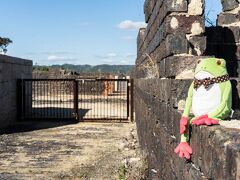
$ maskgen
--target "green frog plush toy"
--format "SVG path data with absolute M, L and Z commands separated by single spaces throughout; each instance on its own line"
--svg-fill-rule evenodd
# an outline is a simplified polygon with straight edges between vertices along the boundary
M 220 123 L 218 122 L 227 118 L 231 116 L 232 110 L 232 89 L 226 67 L 226 63 L 224 59 L 210 58 L 207 59 L 199 60 L 195 72 L 194 81 L 191 85 L 188 92 L 188 96 L 185 107 L 184 112 L 180 121 L 180 127 L 181 141 L 174 151 L 178 154 L 180 158 L 190 159 L 190 155 L 192 154 L 192 149 L 187 142 L 187 136 L 186 129 L 189 124 L 198 126 L 203 125 L 215 125 Z M 191 109 L 194 116 L 190 121 L 189 116 Z

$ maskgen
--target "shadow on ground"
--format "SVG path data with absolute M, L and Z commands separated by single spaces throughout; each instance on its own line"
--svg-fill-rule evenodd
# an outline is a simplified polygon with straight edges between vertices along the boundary
M 75 112 L 74 108 L 68 108 L 54 107 L 48 106 L 50 107 L 41 108 L 37 107 L 31 108 L 25 108 L 25 109 L 20 116 L 23 118 L 21 119 L 60 119 L 58 120 L 67 119 L 74 119 L 74 116 Z M 92 109 L 85 109 L 79 108 L 78 112 L 80 116 L 82 118 L 86 116 L 86 114 Z
M 59 121 L 55 120 L 30 120 L 26 121 L 18 122 L 12 125 L 10 125 L 3 129 L 0 129 L 0 135 L 4 134 L 8 134 L 24 132 L 30 132 L 32 131 L 46 129 L 59 127 L 69 125 L 75 124 L 79 123 L 79 121 L 69 120 L 63 120 Z

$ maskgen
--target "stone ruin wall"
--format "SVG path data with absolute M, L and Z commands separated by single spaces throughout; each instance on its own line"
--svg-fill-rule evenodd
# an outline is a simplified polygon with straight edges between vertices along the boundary
M 167 1 L 159 0 L 146 0 L 144 7 L 146 23 L 148 23 L 147 28 L 140 29 L 137 42 L 136 78 L 149 78 L 153 77 L 168 78 L 175 78 L 179 79 L 192 77 L 197 60 L 203 56 L 212 56 L 224 58 L 228 60 L 229 72 L 233 77 L 238 77 L 238 64 L 237 60 L 240 60 L 240 47 L 239 43 L 240 35 L 239 29 L 240 23 L 240 12 L 239 1 L 235 0 L 222 0 L 223 8 L 223 12 L 218 16 L 217 23 L 218 27 L 205 28 L 205 21 L 204 14 L 205 0 L 193 0 L 189 1 L 185 0 L 171 0 Z
M 205 54 L 208 55 L 212 55 L 218 58 L 223 58 L 227 60 L 227 65 L 230 76 L 235 77 L 240 77 L 240 65 L 238 61 L 240 60 L 240 28 L 239 30 L 240 24 L 240 11 L 239 0 L 222 0 L 223 11 L 220 13 L 217 19 L 217 27 L 212 27 L 206 28 L 207 46 L 207 48 Z
M 192 0 L 191 4 L 184 0 L 170 0 L 166 1 L 160 0 L 147 0 L 145 3 L 145 15 L 148 25 L 146 29 L 140 29 L 138 36 L 138 51 L 136 65 L 136 74 L 137 78 L 160 77 L 160 78 L 167 77 L 174 77 L 180 78 L 185 73 L 189 73 L 189 70 L 195 66 L 196 59 L 203 54 L 206 48 L 206 38 L 204 35 L 205 30 L 203 14 L 204 4 L 202 0 Z M 176 64 L 179 67 L 175 67 Z
M 217 23 L 218 27 L 205 28 L 204 11 L 205 4 L 204 0 L 146 0 L 144 6 L 145 19 L 148 24 L 145 29 L 140 29 L 137 40 L 137 57 L 135 71 L 135 104 L 136 120 L 140 144 L 142 149 L 146 152 L 147 156 L 149 171 L 148 170 L 149 179 L 240 179 L 240 163 L 240 131 L 237 129 L 230 129 L 222 126 L 206 127 L 193 127 L 191 131 L 191 143 L 194 153 L 190 162 L 180 159 L 173 151 L 180 141 L 179 130 L 179 122 L 191 80 L 183 80 L 193 78 L 193 73 L 198 59 L 209 56 L 213 56 L 226 59 L 229 73 L 233 77 L 239 77 L 238 59 L 240 61 L 239 50 L 239 0 L 222 0 L 223 12 L 219 15 Z M 239 96 L 240 88 L 239 79 L 232 80 L 233 90 L 233 107 L 237 113 L 240 108 L 240 100 Z
M 18 102 L 17 99 L 18 90 L 17 85 L 17 79 L 31 79 L 32 77 L 32 61 L 22 59 L 3 55 L 0 55 L 0 128 L 3 128 L 18 120 L 17 117 Z

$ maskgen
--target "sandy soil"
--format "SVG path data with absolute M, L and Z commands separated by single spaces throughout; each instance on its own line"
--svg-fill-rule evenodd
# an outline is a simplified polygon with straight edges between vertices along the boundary
M 43 122 L 39 124 L 37 122 L 31 123 L 20 124 L 10 128 L 4 133 L 11 133 L 0 135 L 0 179 L 95 179 L 110 179 L 141 179 L 140 176 L 143 176 L 145 164 L 140 155 L 137 143 L 135 124 L 129 123 L 107 123 L 103 124 L 97 123 L 80 123 L 74 124 L 51 122 Z

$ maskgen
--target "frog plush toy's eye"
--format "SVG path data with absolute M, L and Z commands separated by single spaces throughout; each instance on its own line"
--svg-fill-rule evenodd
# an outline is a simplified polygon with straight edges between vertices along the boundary
M 199 61 L 196 63 L 200 64 L 201 60 L 197 60 Z
M 221 60 L 217 60 L 217 65 L 221 65 L 222 64 Z

